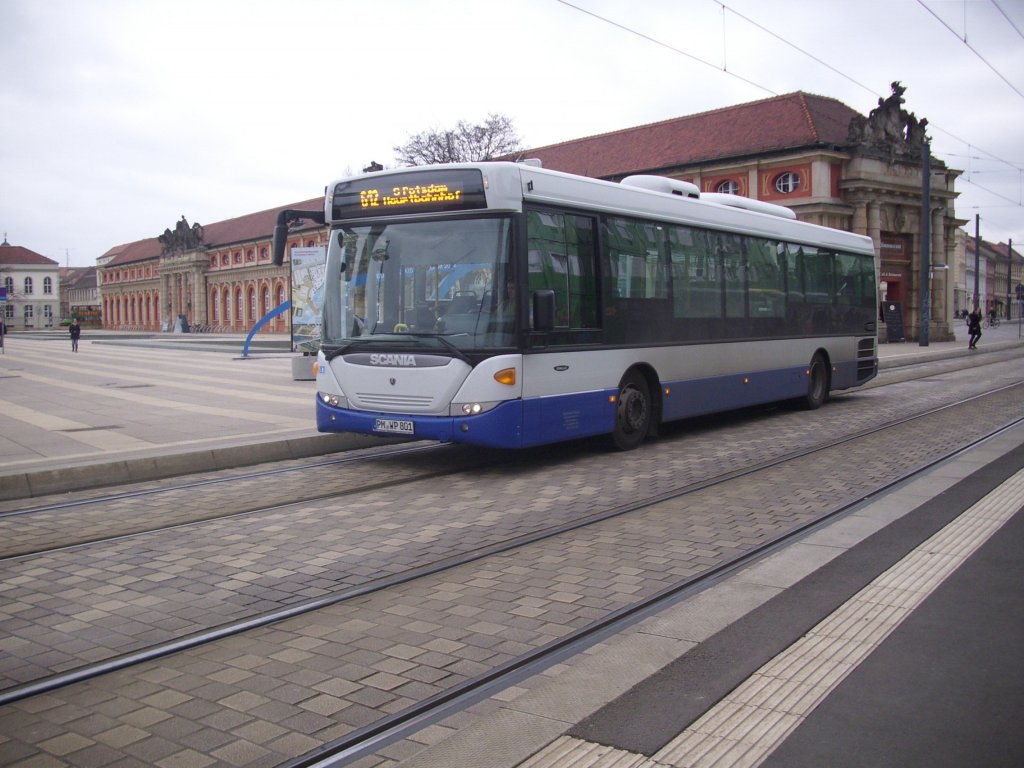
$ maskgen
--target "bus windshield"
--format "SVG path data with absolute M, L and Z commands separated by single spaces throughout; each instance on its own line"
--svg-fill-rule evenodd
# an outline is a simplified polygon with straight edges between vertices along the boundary
M 360 339 L 408 343 L 415 339 L 431 346 L 469 349 L 513 346 L 515 307 L 510 293 L 511 221 L 507 216 L 486 218 L 347 225 L 333 230 L 327 262 L 323 316 L 323 343 L 330 345 L 346 345 Z

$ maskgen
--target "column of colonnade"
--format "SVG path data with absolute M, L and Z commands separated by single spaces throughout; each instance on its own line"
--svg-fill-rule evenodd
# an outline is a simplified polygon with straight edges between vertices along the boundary
M 266 313 L 288 297 L 288 289 L 284 278 L 274 276 L 218 282 L 210 282 L 207 287 L 208 298 L 207 303 L 211 327 L 243 333 L 256 324 Z M 280 315 L 261 330 L 279 333 L 287 332 L 289 319 L 286 315 Z
M 152 288 L 119 290 L 102 298 L 102 309 L 103 327 L 114 329 L 131 329 L 154 330 L 159 327 L 159 293 Z

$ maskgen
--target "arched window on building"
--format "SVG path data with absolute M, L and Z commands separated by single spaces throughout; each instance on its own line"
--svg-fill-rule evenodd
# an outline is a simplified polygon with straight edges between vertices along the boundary
M 52 278 L 48 277 L 44 277 L 43 282 L 43 291 L 44 295 L 52 295 L 53 291 L 53 285 Z
M 726 194 L 739 195 L 739 184 L 733 179 L 729 179 L 721 182 L 717 187 L 716 192 Z
M 259 316 L 258 311 L 256 291 L 253 287 L 248 288 L 249 309 L 250 315 L 249 313 L 250 322 L 254 321 Z
M 261 290 L 262 296 L 262 310 L 264 315 L 268 314 L 271 310 L 270 299 L 270 290 L 269 286 L 263 286 Z
M 243 292 L 241 288 L 236 289 L 236 313 L 235 320 L 240 324 L 244 325 L 245 318 L 244 313 L 243 296 Z
M 4 285 L 8 295 L 9 300 L 13 296 L 14 292 L 14 282 L 12 277 L 8 276 L 4 278 Z
M 25 295 L 31 295 L 33 292 L 33 281 L 31 277 L 25 277 L 23 283 L 23 287 Z
M 800 179 L 799 175 L 793 172 L 785 172 L 778 175 L 775 179 L 774 185 L 777 192 L 784 194 L 788 194 L 796 191 L 800 185 Z

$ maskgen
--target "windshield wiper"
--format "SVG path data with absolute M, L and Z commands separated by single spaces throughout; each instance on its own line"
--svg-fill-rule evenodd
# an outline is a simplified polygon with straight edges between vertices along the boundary
M 404 335 L 411 336 L 417 338 L 428 338 L 435 339 L 443 344 L 452 354 L 455 357 L 470 365 L 474 365 L 465 354 L 456 346 L 446 339 L 441 335 L 434 333 L 429 334 L 419 333 L 409 333 Z

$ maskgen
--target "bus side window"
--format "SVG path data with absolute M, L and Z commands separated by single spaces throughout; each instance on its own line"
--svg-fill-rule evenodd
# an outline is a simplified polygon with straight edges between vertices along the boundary
M 555 327 L 565 329 L 599 328 L 597 313 L 597 288 L 593 223 L 591 218 L 553 212 L 529 211 L 527 215 L 528 237 L 528 293 L 548 289 L 554 291 L 555 305 Z
M 747 238 L 748 244 L 749 284 L 749 312 L 752 319 L 765 318 L 780 319 L 785 317 L 785 301 L 784 264 L 779 263 L 777 251 L 774 243 L 758 238 Z

